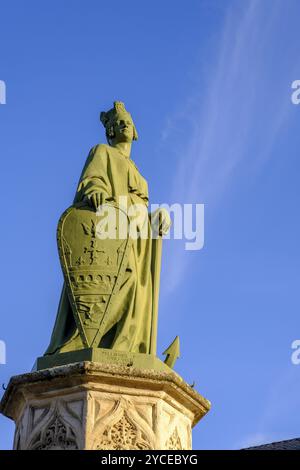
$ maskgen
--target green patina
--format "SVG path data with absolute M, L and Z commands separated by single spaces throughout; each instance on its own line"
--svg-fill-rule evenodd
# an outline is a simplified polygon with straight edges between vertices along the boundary
M 121 227 L 121 220 L 129 221 L 128 213 L 119 204 L 120 197 L 125 198 L 127 210 L 132 206 L 138 204 L 146 208 L 148 204 L 148 186 L 146 181 L 130 158 L 132 141 L 137 140 L 137 132 L 131 116 L 126 110 L 123 103 L 116 102 L 110 111 L 101 113 L 100 119 L 105 128 L 108 144 L 97 145 L 91 149 L 83 169 L 72 206 L 64 212 L 59 221 L 57 234 L 59 255 L 64 277 L 64 283 L 55 323 L 50 343 L 44 357 L 38 359 L 37 365 L 38 369 L 80 360 L 114 361 L 119 360 L 127 364 L 131 357 L 136 367 L 168 367 L 156 358 L 157 321 L 162 237 L 168 231 L 170 224 L 169 214 L 162 210 L 155 214 L 158 224 L 159 236 L 133 239 L 129 236 L 121 238 L 119 234 Z M 99 227 L 99 207 L 115 208 L 118 215 L 115 229 L 118 236 L 113 239 L 101 239 L 97 231 Z M 179 344 L 177 340 L 167 355 L 166 364 L 172 368 L 179 353 Z M 146 224 L 151 235 L 151 215 L 147 215 Z

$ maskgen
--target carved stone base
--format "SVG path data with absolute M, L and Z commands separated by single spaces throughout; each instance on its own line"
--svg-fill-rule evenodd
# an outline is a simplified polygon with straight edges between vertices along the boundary
M 136 449 L 191 449 L 191 428 L 209 411 L 210 403 L 182 380 L 180 376 L 173 372 L 159 372 L 154 370 L 138 369 L 131 366 L 105 364 L 89 362 L 80 362 L 12 377 L 0 405 L 0 411 L 6 416 L 14 420 L 16 424 L 14 449 L 33 449 L 37 450 L 54 449 L 115 449 L 119 450 Z

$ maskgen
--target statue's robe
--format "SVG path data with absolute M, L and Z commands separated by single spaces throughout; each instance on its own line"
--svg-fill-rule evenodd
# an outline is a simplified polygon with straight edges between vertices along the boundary
M 152 302 L 151 255 L 151 236 L 144 239 L 140 238 L 133 240 L 127 267 L 121 287 L 113 302 L 104 335 L 98 346 L 123 351 L 150 353 Z M 134 203 L 148 205 L 148 186 L 146 181 L 141 175 L 132 160 L 124 156 L 115 148 L 107 145 L 102 144 L 94 147 L 90 152 L 81 175 L 74 203 L 81 202 L 96 191 L 103 194 L 107 202 L 111 201 L 118 202 L 119 196 L 126 196 L 128 207 Z M 56 321 L 49 346 L 45 354 L 51 354 L 81 349 L 84 347 L 75 322 L 65 285 L 62 290 Z

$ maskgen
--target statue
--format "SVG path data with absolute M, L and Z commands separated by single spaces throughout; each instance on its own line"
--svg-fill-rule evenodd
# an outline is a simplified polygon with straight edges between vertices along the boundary
M 45 355 L 74 351 L 90 347 L 111 349 L 116 351 L 151 354 L 156 354 L 157 314 L 161 251 L 161 236 L 169 231 L 170 219 L 167 211 L 160 209 L 151 217 L 146 210 L 147 217 L 141 217 L 136 224 L 138 235 L 146 228 L 150 237 L 133 237 L 126 231 L 126 236 L 120 237 L 123 225 L 130 224 L 130 208 L 136 206 L 148 209 L 148 188 L 147 183 L 130 157 L 132 142 L 138 138 L 137 132 L 131 116 L 126 110 L 123 103 L 115 102 L 111 110 L 101 113 L 100 119 L 105 128 L 108 144 L 99 144 L 91 149 L 81 175 L 73 204 L 61 217 L 58 227 L 58 247 L 65 281 L 62 291 L 56 320 L 50 343 Z M 116 237 L 103 237 L 103 215 L 105 211 L 114 209 Z M 153 237 L 153 222 L 158 233 Z
M 131 117 L 121 102 L 115 102 L 113 109 L 99 116 L 105 127 L 108 145 L 96 145 L 90 152 L 82 172 L 73 203 L 60 217 L 57 232 L 58 249 L 64 280 L 56 321 L 49 346 L 44 356 L 37 358 L 32 372 L 12 377 L 0 402 L 0 412 L 16 422 L 14 449 L 23 450 L 191 450 L 191 428 L 210 410 L 210 403 L 172 369 L 179 354 L 179 340 L 177 336 L 164 353 L 167 357 L 164 363 L 156 354 L 157 314 L 162 242 L 162 237 L 170 227 L 170 215 L 160 208 L 152 214 L 148 214 L 148 185 L 130 158 L 131 143 L 138 137 Z

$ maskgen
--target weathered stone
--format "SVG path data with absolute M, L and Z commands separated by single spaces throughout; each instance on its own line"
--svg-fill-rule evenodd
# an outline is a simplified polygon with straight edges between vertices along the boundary
M 42 370 L 12 377 L 0 405 L 0 411 L 16 423 L 14 449 L 34 449 L 39 450 L 52 449 L 116 449 L 120 450 L 135 449 L 191 449 L 191 428 L 206 414 L 210 407 L 210 403 L 192 388 L 176 373 L 137 368 L 118 364 L 111 365 L 84 361 L 78 363 Z

